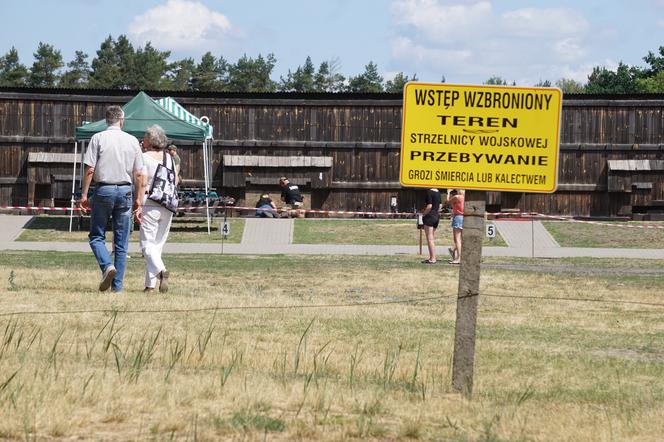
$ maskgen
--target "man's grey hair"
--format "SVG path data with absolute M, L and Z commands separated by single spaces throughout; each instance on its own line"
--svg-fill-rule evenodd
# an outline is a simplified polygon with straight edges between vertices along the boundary
M 164 149 L 168 144 L 168 140 L 166 135 L 164 131 L 160 126 L 155 124 L 147 128 L 145 133 L 147 136 L 151 146 L 154 148 Z
M 108 107 L 106 111 L 106 117 L 105 117 L 107 125 L 109 126 L 117 124 L 120 120 L 124 118 L 124 113 L 121 107 L 117 105 L 113 105 Z

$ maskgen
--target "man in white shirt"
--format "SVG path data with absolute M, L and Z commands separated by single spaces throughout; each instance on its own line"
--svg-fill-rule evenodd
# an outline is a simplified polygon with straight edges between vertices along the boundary
M 79 206 L 83 209 L 91 208 L 89 243 L 102 271 L 102 276 L 99 286 L 99 291 L 106 291 L 109 287 L 115 292 L 122 291 L 129 237 L 132 220 L 132 205 L 140 223 L 141 197 L 145 193 L 143 180 L 144 170 L 142 153 L 138 140 L 133 136 L 122 131 L 124 123 L 124 113 L 120 106 L 110 106 L 106 112 L 107 129 L 94 135 L 91 139 L 83 161 L 86 166 Z M 111 218 L 113 222 L 114 263 L 105 244 L 106 226 Z M 90 204 L 87 197 L 92 180 L 96 182 L 95 191 Z M 135 185 L 135 196 L 132 188 L 132 181 Z

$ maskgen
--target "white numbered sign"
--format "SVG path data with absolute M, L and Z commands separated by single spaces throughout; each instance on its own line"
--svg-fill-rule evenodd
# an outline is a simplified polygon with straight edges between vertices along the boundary
M 489 238 L 495 238 L 496 234 L 495 224 L 486 224 L 486 236 Z
M 228 222 L 224 222 L 222 225 L 221 230 L 221 234 L 226 237 L 227 236 L 230 234 L 230 225 Z

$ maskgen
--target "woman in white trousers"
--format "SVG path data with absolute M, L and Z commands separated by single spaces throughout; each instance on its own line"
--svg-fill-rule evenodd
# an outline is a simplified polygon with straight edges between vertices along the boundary
M 173 213 L 158 203 L 149 199 L 146 194 L 143 205 L 141 216 L 140 239 L 141 248 L 146 261 L 145 284 L 144 292 L 153 292 L 159 280 L 159 292 L 164 293 L 168 291 L 168 281 L 169 273 L 162 259 L 162 252 L 170 230 Z M 146 131 L 143 141 L 143 157 L 146 170 L 146 190 L 150 190 L 158 165 L 163 162 L 165 149 L 168 143 L 165 133 L 159 125 L 152 125 Z M 171 155 L 167 153 L 167 164 L 169 168 L 175 167 L 176 177 L 179 172 L 179 167 L 174 165 Z

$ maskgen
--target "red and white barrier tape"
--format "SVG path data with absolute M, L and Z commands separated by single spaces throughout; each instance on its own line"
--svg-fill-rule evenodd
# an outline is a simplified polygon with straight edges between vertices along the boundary
M 17 210 L 40 211 L 62 211 L 66 212 L 71 211 L 81 211 L 81 209 L 77 207 L 72 208 L 68 207 L 52 207 L 30 206 L 0 206 L 0 210 Z
M 277 213 L 295 212 L 300 213 L 309 213 L 335 215 L 383 216 L 400 217 L 414 217 L 415 213 L 405 212 L 396 213 L 390 212 L 349 211 L 314 210 L 312 209 L 286 209 L 282 208 L 276 209 L 260 209 L 252 207 L 232 206 L 210 206 L 209 210 L 222 210 L 249 211 L 253 212 L 258 211 L 267 211 Z M 42 211 L 58 211 L 67 212 L 71 211 L 78 212 L 83 210 L 77 207 L 72 208 L 68 207 L 53 207 L 31 206 L 0 206 L 0 210 L 9 210 Z M 204 211 L 207 207 L 203 206 L 191 206 L 189 207 L 181 207 L 177 210 L 184 212 Z
M 349 211 L 324 210 L 306 209 L 259 209 L 254 207 L 232 206 L 211 206 L 210 210 L 228 210 L 254 212 L 269 211 L 277 214 L 288 212 L 293 213 L 330 215 L 339 217 L 348 216 L 387 217 L 399 217 L 414 218 L 416 214 L 411 212 L 401 212 L 397 213 L 391 212 Z M 547 215 L 534 212 L 496 212 L 494 213 L 486 213 L 486 217 L 525 218 L 540 218 L 586 224 L 600 225 L 610 227 L 640 229 L 664 229 L 664 225 L 614 223 L 574 219 L 573 217 L 565 216 Z M 68 207 L 14 206 L 0 206 L 0 210 L 21 210 L 43 212 L 68 212 L 70 211 L 79 212 L 83 209 L 76 207 L 72 208 Z M 190 206 L 177 209 L 182 212 L 192 212 L 205 210 L 205 206 Z
M 290 209 L 281 208 L 275 209 L 262 209 L 251 207 L 233 206 L 227 208 L 230 210 L 257 212 L 288 213 L 292 213 L 293 212 L 306 214 L 307 213 L 328 215 L 349 216 L 372 216 L 395 217 L 414 217 L 416 213 L 408 212 L 380 212 L 358 211 L 341 211 L 327 210 L 305 209 L 292 208 Z M 223 207 L 219 207 L 218 209 L 223 209 Z
M 588 224 L 604 226 L 611 227 L 626 228 L 647 229 L 664 229 L 664 225 L 642 224 L 635 224 L 615 223 L 595 221 L 573 219 L 572 217 L 537 214 L 538 217 L 540 217 L 552 220 L 556 220 L 565 221 L 583 224 Z

